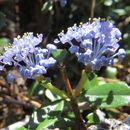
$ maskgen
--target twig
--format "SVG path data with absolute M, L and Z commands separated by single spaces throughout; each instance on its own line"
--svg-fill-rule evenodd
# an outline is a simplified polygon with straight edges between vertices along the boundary
M 41 107 L 41 104 L 39 102 L 32 100 L 31 100 L 27 97 L 26 98 L 25 96 L 21 98 L 25 99 L 23 100 L 27 102 L 23 102 L 19 100 L 14 99 L 4 98 L 0 101 L 0 103 L 13 104 L 22 105 L 20 106 L 29 107 L 33 107 L 37 108 Z
M 4 104 L 2 103 L 11 104 L 15 104 L 20 105 L 26 107 L 30 107 L 30 105 L 24 102 L 22 102 L 18 100 L 13 99 L 3 98 L 4 99 L 0 101 L 0 103 Z
M 74 92 L 75 96 L 78 96 L 79 95 L 81 90 L 82 90 L 83 85 L 86 81 L 87 79 L 85 70 L 83 70 L 82 73 L 81 78 L 75 90 L 75 94 Z
M 91 15 L 90 13 L 92 19 L 93 17 L 94 19 L 94 13 L 96 2 L 96 0 L 90 0 L 92 1 L 91 6 Z
M 68 78 L 67 73 L 65 69 L 65 66 L 62 66 L 61 69 L 61 73 L 66 87 L 67 91 L 69 95 L 69 96 L 73 96 L 73 92 L 70 82 Z
M 13 124 L 8 126 L 8 127 L 1 129 L 0 130 L 15 130 L 17 128 L 25 126 L 29 121 L 29 116 L 26 116 L 25 119 L 24 119 Z
M 78 130 L 86 130 L 85 122 L 84 121 L 79 109 L 77 99 L 76 101 L 76 97 L 74 97 L 74 95 L 70 82 L 68 78 L 67 73 L 65 69 L 65 66 L 61 66 L 61 71 L 64 82 L 68 93 L 70 98 L 70 103 L 73 111 L 75 115 L 76 120 L 78 128 Z
M 87 126 L 86 126 L 82 116 L 80 112 L 76 98 L 72 97 L 71 98 L 71 105 L 76 118 L 76 120 L 78 124 L 78 130 L 86 130 Z
M 38 102 L 29 98 L 30 97 L 22 96 L 22 98 L 26 101 L 27 101 L 31 104 L 36 108 L 39 108 L 43 105 Z
M 120 26 L 120 28 L 124 26 L 127 26 L 130 22 L 130 16 L 129 16 L 125 18 L 126 19 L 122 21 L 124 22 L 120 22 L 118 25 L 119 28 Z

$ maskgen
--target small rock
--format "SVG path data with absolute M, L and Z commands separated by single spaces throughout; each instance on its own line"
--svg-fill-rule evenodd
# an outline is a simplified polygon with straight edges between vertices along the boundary
M 130 118 L 129 116 L 125 122 L 118 121 L 120 120 L 112 119 L 105 119 L 104 122 L 103 122 L 98 125 L 93 125 L 88 128 L 88 130 L 130 130 Z

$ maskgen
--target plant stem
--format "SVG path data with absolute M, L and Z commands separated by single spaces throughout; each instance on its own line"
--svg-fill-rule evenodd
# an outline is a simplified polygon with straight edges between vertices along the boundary
M 81 78 L 75 90 L 75 91 L 74 95 L 77 96 L 79 95 L 81 90 L 82 90 L 83 85 L 86 81 L 87 79 L 86 75 L 86 71 L 84 69 L 82 72 Z
M 70 97 L 70 103 L 73 111 L 75 115 L 76 120 L 78 127 L 78 129 L 76 130 L 86 130 L 86 128 L 85 124 L 83 120 L 83 118 L 80 112 L 76 98 L 75 96 L 74 98 L 74 94 L 69 80 L 65 69 L 65 66 L 62 66 L 61 71 L 64 82 L 68 93 Z
M 61 73 L 66 87 L 67 91 L 69 95 L 69 96 L 73 96 L 73 92 L 70 82 L 68 78 L 67 73 L 65 69 L 65 66 L 62 66 L 61 69 Z
M 94 16 L 94 12 L 96 3 L 96 0 L 90 0 L 92 1 L 91 4 L 91 18 L 95 17 Z
M 82 116 L 80 112 L 76 98 L 72 96 L 71 99 L 71 106 L 76 118 L 77 126 L 78 124 L 78 129 L 76 130 L 86 130 L 87 126 L 86 126 Z

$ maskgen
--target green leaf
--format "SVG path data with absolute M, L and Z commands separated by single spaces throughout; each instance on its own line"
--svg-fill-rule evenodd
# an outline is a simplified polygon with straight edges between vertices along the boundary
M 127 15 L 130 15 L 130 6 L 126 6 L 125 9 L 127 13 Z
M 124 106 L 130 104 L 130 87 L 126 84 L 122 82 L 118 82 L 120 83 L 108 83 L 88 89 L 88 91 L 86 91 L 85 97 L 88 97 L 90 102 L 94 105 L 98 106 L 102 108 L 114 108 Z
M 0 38 L 0 46 L 8 46 L 9 44 L 9 40 L 6 38 Z
M 62 115 L 61 114 L 64 107 L 64 101 L 60 100 L 61 101 L 57 101 L 52 104 L 46 106 L 41 108 L 34 112 L 31 119 L 29 123 L 29 129 L 33 129 L 40 130 L 47 128 L 51 126 L 55 126 L 54 125 L 58 120 L 59 122 L 58 118 Z
M 126 11 L 123 9 L 114 9 L 113 12 L 116 13 L 120 16 L 126 15 Z
M 3 54 L 5 52 L 5 48 L 9 46 L 10 44 L 9 43 L 9 39 L 5 38 L 0 38 L 0 54 Z
M 82 73 L 81 78 L 75 90 L 75 96 L 77 96 L 81 93 L 80 92 L 84 86 L 84 85 L 88 79 L 86 74 L 85 70 L 82 70 Z
M 47 128 L 50 126 L 54 125 L 55 122 L 58 121 L 58 117 L 57 119 L 58 115 L 57 114 L 59 113 L 55 114 L 55 113 L 57 110 L 57 112 L 62 111 L 64 106 L 64 101 L 60 101 L 60 102 L 54 105 L 48 106 L 41 109 L 44 110 L 45 110 L 47 115 L 45 115 L 45 117 L 46 119 L 41 122 L 40 123 L 38 126 L 36 130 L 39 130 Z M 54 116 L 53 114 L 52 115 L 49 115 L 49 113 L 52 113 L 50 112 L 54 113 Z
M 53 94 L 49 89 L 46 89 L 45 94 L 45 95 L 49 100 L 53 102 L 59 99 L 55 96 Z
M 86 76 L 84 75 L 82 75 L 86 78 L 84 83 L 83 86 L 84 89 L 87 90 L 90 88 L 95 87 L 99 85 L 99 80 L 97 79 L 97 75 L 94 73 L 88 73 L 90 74 L 86 74 Z
M 104 5 L 109 6 L 111 6 L 113 4 L 113 0 L 105 0 Z
M 43 5 L 42 9 L 41 10 L 41 11 L 45 11 L 46 12 L 52 10 L 53 7 L 51 3 L 49 2 L 51 1 L 46 1 Z
M 87 123 L 92 124 L 99 123 L 100 121 L 99 117 L 98 116 L 94 111 L 93 113 L 89 113 L 86 117 L 87 121 L 88 119 Z
M 17 130 L 29 130 L 24 127 L 21 127 L 19 128 L 14 129 Z
M 93 73 L 91 73 L 87 74 L 85 70 L 82 70 L 82 73 L 81 78 L 75 90 L 75 96 L 78 96 L 80 92 L 83 88 L 86 90 L 92 87 L 98 86 L 98 82 L 99 83 L 97 79 L 97 75 Z
M 52 53 L 53 57 L 59 62 L 63 62 L 67 55 L 67 51 L 62 49 L 58 49 Z
M 32 85 L 29 90 L 29 95 L 30 97 L 33 96 L 33 95 L 35 91 L 39 85 L 39 82 L 37 81 L 35 81 Z
M 57 121 L 55 125 L 57 129 L 58 128 L 61 130 L 75 130 L 76 125 L 75 124 L 75 118 L 67 118 L 62 116 L 58 121 L 58 123 Z
M 4 23 L 6 22 L 6 18 L 4 13 L 0 12 L 0 29 L 7 24 Z
M 59 96 L 64 99 L 67 99 L 68 97 L 64 91 L 62 91 L 53 85 L 51 84 L 52 83 L 47 80 L 42 80 L 41 85 L 43 87 L 50 90 L 52 93 L 58 96 Z
M 49 127 L 50 126 L 54 125 L 54 124 L 58 119 L 57 118 L 51 119 L 46 118 L 43 122 L 40 123 L 36 129 L 37 130 L 44 130 L 44 129 Z
M 129 55 L 130 55 L 130 50 L 126 50 L 126 54 Z

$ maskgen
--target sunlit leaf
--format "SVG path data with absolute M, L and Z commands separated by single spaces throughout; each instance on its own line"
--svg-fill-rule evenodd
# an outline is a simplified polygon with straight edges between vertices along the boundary
M 52 10 L 53 7 L 51 3 L 49 2 L 51 1 L 46 1 L 43 5 L 41 11 L 47 12 L 48 11 Z
M 59 116 L 61 116 L 62 111 L 64 107 L 64 101 L 58 101 L 54 103 L 41 108 L 34 112 L 30 121 L 29 125 L 29 129 L 34 129 L 39 130 L 47 128 L 51 126 L 55 126 L 53 125 L 58 121 Z
M 88 74 L 84 75 L 86 74 L 82 75 L 85 77 L 85 81 L 83 85 L 82 83 L 84 89 L 87 90 L 90 88 L 97 86 L 98 86 L 100 81 L 97 79 L 97 75 L 94 73 L 90 73 Z
M 92 124 L 101 122 L 100 121 L 98 116 L 94 111 L 93 113 L 89 113 L 86 117 L 87 121 L 88 119 L 87 123 Z
M 53 119 L 49 118 L 51 119 L 46 118 L 43 122 L 40 123 L 36 129 L 37 130 L 45 130 L 43 129 L 50 127 L 48 126 L 54 125 L 54 123 L 59 119 L 55 118 Z
M 19 128 L 14 129 L 17 130 L 29 130 L 24 127 L 21 127 Z
M 120 82 L 116 83 L 108 83 L 88 89 L 88 91 L 86 91 L 86 95 L 85 96 L 89 98 L 89 101 L 94 105 L 98 106 L 102 108 L 114 108 L 124 106 L 130 104 L 130 87 L 124 83 L 123 82 Z
M 46 97 L 51 101 L 52 101 L 52 102 L 57 100 L 57 97 L 53 95 L 53 94 L 48 88 L 45 92 Z
M 126 11 L 123 9 L 114 9 L 113 12 L 116 13 L 120 16 L 126 15 Z
M 78 95 L 82 89 L 85 89 L 86 90 L 92 87 L 97 86 L 98 86 L 98 82 L 96 74 L 92 73 L 87 74 L 85 70 L 83 70 L 82 73 L 81 78 L 75 90 L 75 95 L 78 96 Z
M 105 0 L 104 5 L 109 6 L 111 6 L 113 4 L 113 0 Z

